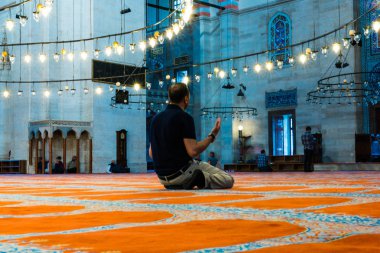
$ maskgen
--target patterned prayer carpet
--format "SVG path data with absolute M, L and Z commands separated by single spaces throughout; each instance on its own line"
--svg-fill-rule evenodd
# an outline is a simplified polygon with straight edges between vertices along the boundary
M 162 188 L 154 174 L 132 175 L 16 175 L 0 176 L 0 252 L 203 252 L 289 252 L 296 253 L 317 252 L 321 253 L 334 252 L 380 252 L 380 172 L 318 172 L 314 173 L 235 173 L 235 187 L 229 190 L 219 190 L 169 191 Z

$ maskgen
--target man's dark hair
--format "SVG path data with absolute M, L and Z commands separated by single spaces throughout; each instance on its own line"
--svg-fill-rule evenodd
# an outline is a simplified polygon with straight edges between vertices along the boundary
M 57 156 L 56 159 L 58 160 L 62 160 L 62 157 L 61 156 Z
M 306 129 L 306 131 L 311 131 L 311 127 L 309 126 L 307 126 Z
M 186 85 L 182 83 L 175 83 L 169 87 L 169 96 L 170 102 L 178 104 L 179 103 L 183 101 L 186 96 L 189 96 L 190 93 L 188 88 L 187 85 Z
M 263 148 L 261 151 L 261 154 L 265 154 L 265 150 Z

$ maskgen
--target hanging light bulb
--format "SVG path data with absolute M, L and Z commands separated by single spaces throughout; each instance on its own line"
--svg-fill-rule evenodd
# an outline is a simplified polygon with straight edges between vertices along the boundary
M 86 86 L 83 90 L 83 91 L 86 96 L 89 92 L 89 90 Z
M 36 9 L 38 12 L 42 12 L 41 11 L 44 7 L 44 5 L 40 3 L 38 4 L 37 4 Z
M 116 50 L 118 55 L 122 55 L 124 52 L 124 46 L 123 45 L 119 45 Z
M 168 28 L 166 31 L 166 36 L 170 41 L 172 39 L 173 35 L 173 29 L 172 28 Z
M 26 25 L 28 18 L 28 17 L 24 15 L 20 15 L 19 18 L 20 25 L 23 27 Z
M 159 80 L 159 84 L 160 88 L 163 88 L 164 82 L 165 81 Z
M 224 79 L 226 76 L 226 72 L 222 70 L 220 71 L 219 72 L 219 78 Z
M 45 17 L 47 17 L 50 13 L 52 9 L 52 6 L 44 6 L 40 9 L 40 13 Z
M 139 43 L 139 47 L 141 51 L 145 51 L 146 49 L 147 44 L 146 41 L 140 41 Z
M 36 92 L 34 88 L 31 90 L 31 95 L 34 96 L 36 95 Z
M 321 48 L 321 52 L 323 56 L 324 55 L 326 58 L 328 54 L 328 51 L 329 47 L 327 46 L 325 46 Z
M 4 89 L 3 95 L 6 99 L 7 98 L 10 96 L 10 92 L 6 89 L 5 91 Z
M 175 35 L 178 35 L 180 30 L 180 28 L 178 24 L 176 23 L 174 23 L 172 27 L 173 27 L 173 31 Z
M 231 70 L 231 73 L 233 77 L 236 77 L 237 75 L 237 70 L 234 66 Z
M 55 53 L 53 56 L 54 61 L 58 63 L 60 59 L 60 54 L 59 53 Z
M 376 32 L 374 33 L 378 33 L 380 30 L 380 17 L 377 17 L 372 23 L 372 29 Z
M 37 22 L 41 21 L 40 20 L 40 12 L 38 11 L 34 11 L 33 14 L 33 19 Z
M 110 85 L 109 87 L 109 91 L 112 92 L 114 91 L 114 89 L 113 85 Z
M 60 88 L 57 92 L 58 96 L 61 96 L 63 94 L 63 90 Z
M 62 48 L 61 50 L 61 54 L 62 56 L 66 55 L 67 51 L 65 48 Z
M 151 48 L 155 48 L 155 47 L 157 44 L 157 40 L 155 38 L 151 37 L 150 39 L 149 37 L 149 44 Z
M 277 60 L 277 67 L 280 69 L 282 69 L 284 64 L 283 60 Z
M 18 96 L 22 96 L 23 95 L 23 91 L 22 90 L 18 90 L 17 94 Z
M 190 81 L 189 77 L 187 76 L 185 76 L 182 81 L 184 84 L 188 85 Z
M 151 88 L 152 84 L 148 82 L 146 82 L 146 87 L 149 91 Z
M 94 56 L 97 60 L 99 58 L 101 51 L 102 50 L 96 49 L 94 51 Z
M 366 39 L 369 39 L 370 35 L 370 26 L 367 26 L 363 28 L 363 33 Z
M 215 75 L 219 75 L 218 74 L 220 70 L 218 67 L 214 67 L 214 71 Z
M 120 82 L 116 82 L 116 86 L 119 87 L 120 87 L 121 83 Z
M 15 58 L 16 60 L 15 54 L 14 56 L 13 54 L 9 56 L 9 60 L 11 64 L 14 64 L 15 62 Z
M 254 66 L 254 70 L 256 73 L 260 73 L 262 68 L 260 64 L 258 63 Z
M 360 42 L 361 38 L 361 34 L 359 33 L 355 33 L 354 38 L 355 42 L 358 43 Z
M 333 42 L 332 49 L 334 52 L 334 53 L 339 54 L 339 53 L 341 50 L 341 44 L 339 42 L 335 42 L 334 44 Z
M 69 90 L 69 85 L 67 83 L 65 86 L 65 91 L 68 92 Z
M 172 77 L 168 74 L 165 76 L 166 80 L 170 80 L 171 78 Z
M 318 51 L 314 50 L 313 52 L 312 50 L 311 56 L 310 56 L 313 61 L 316 61 L 318 57 Z
M 108 57 L 112 55 L 112 47 L 111 46 L 107 46 L 105 49 L 105 53 L 107 57 L 108 55 Z
M 247 74 L 249 70 L 249 66 L 245 65 L 244 67 L 243 65 L 243 71 L 246 75 Z
M 141 87 L 139 83 L 135 83 L 134 85 L 134 89 L 135 91 L 139 91 Z
M 49 96 L 50 98 L 50 91 L 49 90 L 45 90 L 44 92 L 44 96 L 48 98 Z
M 160 34 L 157 39 L 158 39 L 158 42 L 162 45 L 164 42 L 165 38 L 163 34 Z
M 207 75 L 207 78 L 210 80 L 212 80 L 213 73 L 211 72 L 210 71 Z
M 172 78 L 171 81 L 172 84 L 175 84 L 176 82 L 176 78 Z
M 28 52 L 24 57 L 25 64 L 26 63 L 30 63 L 32 58 L 31 57 L 31 56 Z
M 6 28 L 8 31 L 12 31 L 14 27 L 14 25 L 15 25 L 13 20 L 11 19 L 7 19 L 6 22 Z
M 69 52 L 67 56 L 68 60 L 72 62 L 74 60 L 75 56 L 73 52 Z
M 53 4 L 53 0 L 45 0 L 45 6 L 52 6 Z
M 184 29 L 185 25 L 185 21 L 182 19 L 181 18 L 178 22 L 179 27 L 182 31 Z
M 73 86 L 71 90 L 70 88 L 70 91 L 71 95 L 75 95 L 76 91 L 76 90 Z
M 44 63 L 45 62 L 47 57 L 45 53 L 43 53 L 43 52 L 39 54 L 39 59 L 41 63 Z
M 274 67 L 274 65 L 272 61 L 267 61 L 265 65 L 265 66 L 268 71 L 272 71 Z
M 88 56 L 88 55 L 87 51 L 81 51 L 80 55 L 82 60 L 86 60 Z
M 343 44 L 344 48 L 348 49 L 350 45 L 350 38 L 343 38 L 345 39 L 341 39 L 343 40 Z
M 295 62 L 295 58 L 292 56 L 291 55 L 288 59 L 290 66 L 294 66 Z
M 135 43 L 131 43 L 130 45 L 129 43 L 129 49 L 133 55 L 135 53 L 135 49 L 136 45 Z
M 112 47 L 116 50 L 119 46 L 120 45 L 119 42 L 115 41 L 112 43 Z
M 299 62 L 302 64 L 306 64 L 307 60 L 307 55 L 303 53 L 299 55 Z
M 199 75 L 195 75 L 195 80 L 198 84 L 200 82 L 201 78 L 201 76 Z

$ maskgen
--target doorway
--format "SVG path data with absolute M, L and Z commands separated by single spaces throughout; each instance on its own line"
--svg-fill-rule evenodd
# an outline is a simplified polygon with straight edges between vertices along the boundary
M 296 131 L 295 110 L 284 110 L 280 111 L 274 111 L 268 112 L 268 123 L 269 148 L 270 148 L 269 152 L 271 155 L 278 156 L 294 155 L 296 152 L 296 147 L 295 143 L 296 137 Z

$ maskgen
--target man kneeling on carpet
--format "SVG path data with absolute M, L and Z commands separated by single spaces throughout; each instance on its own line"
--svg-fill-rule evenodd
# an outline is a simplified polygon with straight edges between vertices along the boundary
M 189 106 L 190 94 L 188 88 L 185 84 L 176 83 L 169 88 L 169 104 L 165 110 L 154 117 L 151 124 L 150 133 L 150 144 L 149 155 L 153 159 L 155 170 L 161 183 L 168 189 L 191 189 L 195 188 L 202 189 L 221 189 L 232 188 L 234 181 L 233 177 L 221 170 L 207 163 L 194 160 L 193 158 L 196 157 L 205 150 L 215 139 L 219 132 L 221 124 L 220 117 L 216 122 L 214 127 L 208 136 L 203 140 L 197 143 L 193 117 L 184 111 Z

